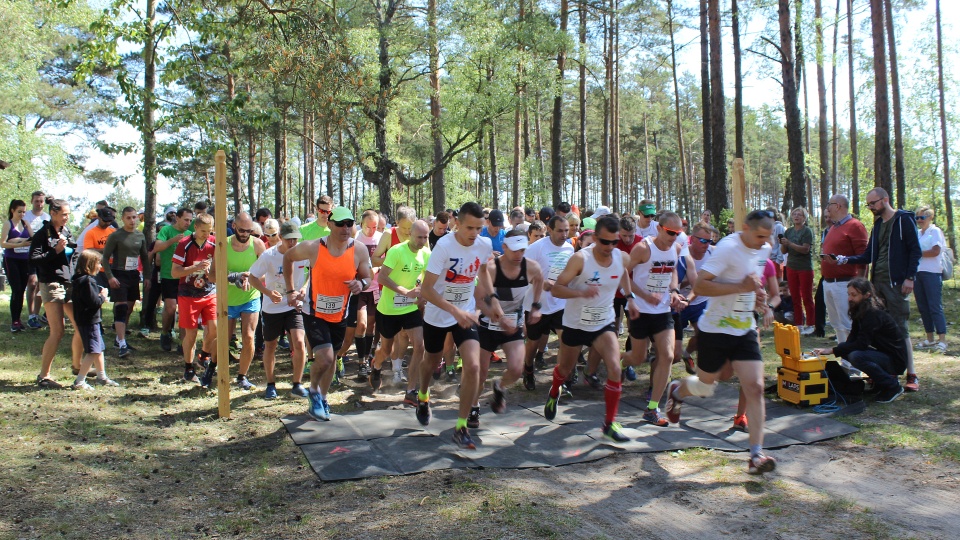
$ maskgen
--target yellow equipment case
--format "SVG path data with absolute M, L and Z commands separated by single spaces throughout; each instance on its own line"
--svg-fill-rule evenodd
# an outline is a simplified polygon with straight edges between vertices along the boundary
M 784 325 L 774 321 L 774 342 L 777 353 L 781 358 L 783 367 L 793 371 L 802 373 L 815 372 L 824 370 L 828 357 L 815 355 L 808 353 L 803 353 L 801 349 L 799 329 L 792 325 Z
M 778 396 L 784 400 L 802 406 L 818 405 L 828 397 L 829 387 L 826 371 L 810 372 L 798 372 L 781 366 L 778 370 Z

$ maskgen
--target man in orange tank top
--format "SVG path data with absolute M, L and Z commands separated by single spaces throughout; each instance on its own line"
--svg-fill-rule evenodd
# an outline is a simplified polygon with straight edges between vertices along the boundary
M 345 315 L 351 295 L 357 294 L 368 287 L 372 279 L 369 250 L 355 248 L 353 236 L 354 218 L 350 211 L 343 207 L 335 207 L 328 220 L 332 232 L 327 237 L 298 244 L 284 254 L 283 272 L 287 304 L 295 308 L 303 299 L 303 293 L 294 287 L 293 274 L 295 261 L 305 260 L 309 262 L 309 296 L 303 303 L 305 332 L 314 357 L 310 373 L 309 405 L 308 414 L 316 420 L 326 421 L 330 419 L 330 409 L 326 396 L 333 378 L 336 364 L 334 354 L 342 345 L 346 329 Z

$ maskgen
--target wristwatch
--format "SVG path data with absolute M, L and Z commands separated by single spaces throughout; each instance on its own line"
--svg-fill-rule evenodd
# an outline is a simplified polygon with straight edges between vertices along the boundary
M 542 304 L 539 302 L 533 302 L 532 301 L 531 306 L 533 309 L 540 309 L 542 308 Z

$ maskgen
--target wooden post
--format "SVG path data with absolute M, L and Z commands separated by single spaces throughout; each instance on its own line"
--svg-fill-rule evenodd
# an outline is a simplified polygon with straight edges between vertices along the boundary
M 734 217 L 737 229 L 741 227 L 744 222 L 747 215 L 745 175 L 745 167 L 743 158 L 736 158 L 733 162 L 732 186 Z
M 215 265 L 217 320 L 218 338 L 216 342 L 218 408 L 219 418 L 229 418 L 231 413 L 230 406 L 229 342 L 227 294 L 227 236 L 226 232 L 227 210 L 226 181 L 226 156 L 224 150 L 218 150 L 215 157 L 215 225 L 214 229 L 216 238 Z

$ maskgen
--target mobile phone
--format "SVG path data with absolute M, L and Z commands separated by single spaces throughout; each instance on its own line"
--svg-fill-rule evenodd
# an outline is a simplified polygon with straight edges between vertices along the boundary
M 782 239 L 781 240 L 784 238 L 784 234 L 780 233 L 782 234 L 778 234 L 778 239 Z

